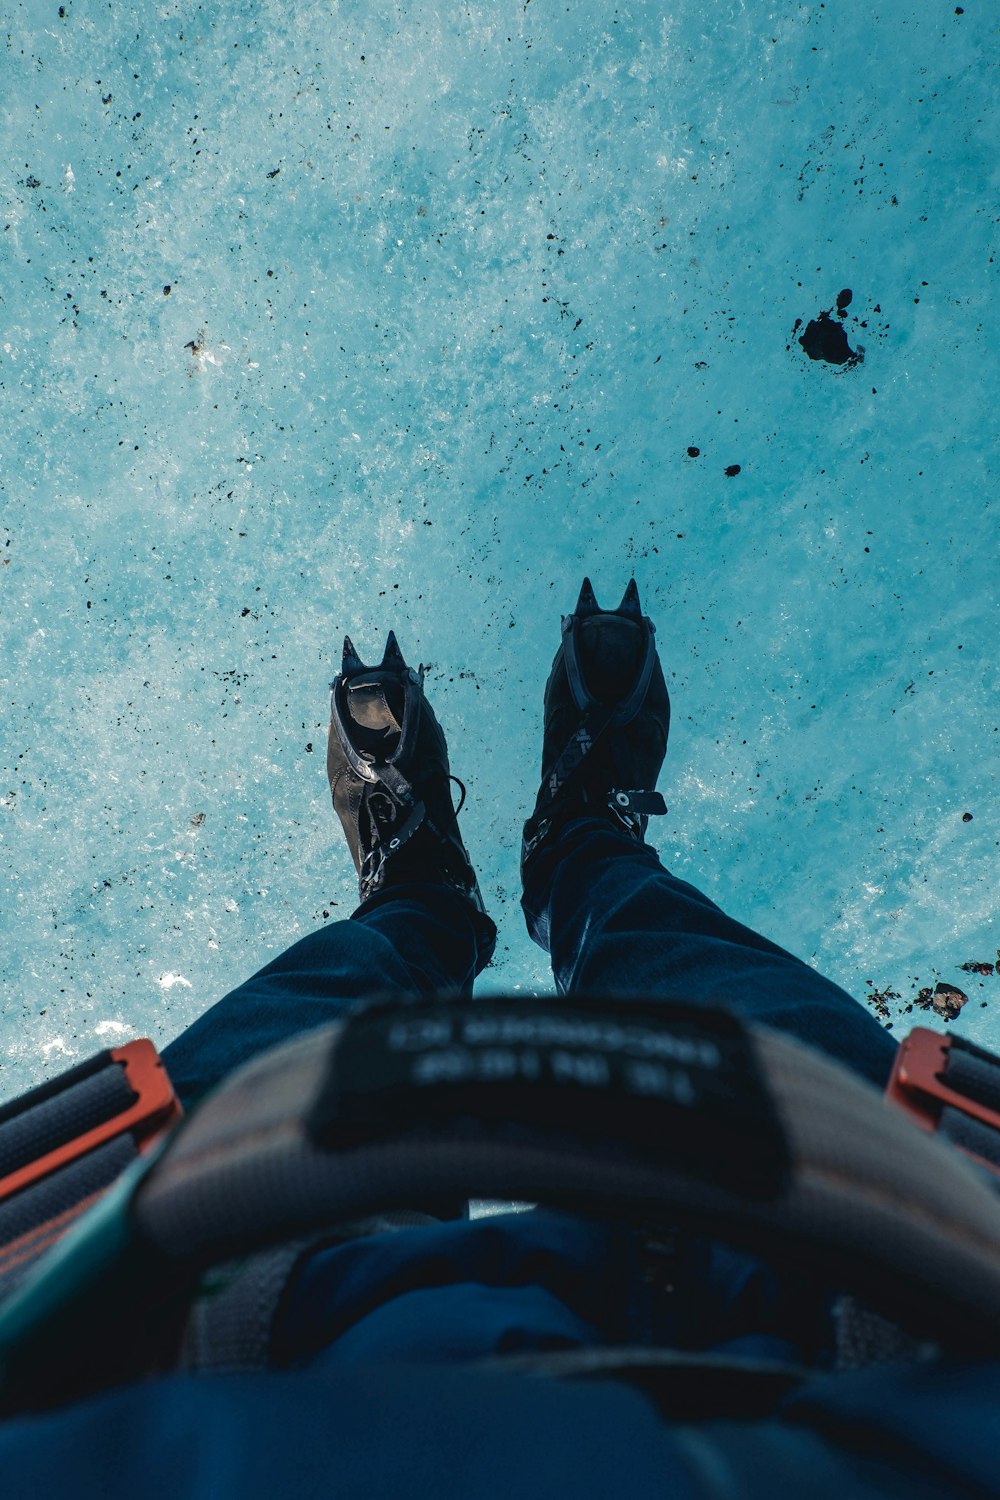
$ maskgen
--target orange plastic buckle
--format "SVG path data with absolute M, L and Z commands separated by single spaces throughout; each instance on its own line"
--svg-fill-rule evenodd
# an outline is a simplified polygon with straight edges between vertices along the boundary
M 8 1197 L 87 1153 L 104 1142 L 127 1131 L 132 1133 L 139 1152 L 146 1152 L 161 1133 L 181 1117 L 182 1109 L 158 1053 L 150 1039 L 141 1039 L 110 1051 L 110 1059 L 123 1066 L 126 1079 L 136 1097 L 129 1106 L 92 1129 L 1 1178 L 0 1183 L 0 1202 Z
M 988 1127 L 1000 1132 L 1000 1113 L 951 1088 L 945 1081 L 951 1038 L 928 1028 L 917 1027 L 900 1043 L 885 1096 L 921 1128 L 930 1133 L 937 1131 L 944 1106 L 950 1106 Z M 1000 1171 L 997 1166 L 963 1147 L 957 1146 L 968 1156 L 995 1174 Z

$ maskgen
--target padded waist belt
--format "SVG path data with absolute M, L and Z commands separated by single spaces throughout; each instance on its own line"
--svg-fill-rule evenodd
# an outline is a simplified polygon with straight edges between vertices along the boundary
M 930 1137 L 849 1072 L 776 1032 L 745 1026 L 730 1014 L 658 1002 L 494 998 L 373 1003 L 347 1021 L 309 1033 L 241 1068 L 174 1132 L 151 1164 L 134 1168 L 0 1312 L 0 1371 L 7 1405 L 54 1400 L 53 1367 L 60 1367 L 62 1394 L 127 1377 L 168 1359 L 198 1276 L 213 1263 L 387 1209 L 415 1208 L 473 1197 L 544 1203 L 579 1213 L 706 1233 L 819 1276 L 950 1352 L 968 1355 L 1000 1351 L 1000 1201 L 979 1172 L 945 1143 Z M 134 1333 L 139 1298 L 145 1337 Z

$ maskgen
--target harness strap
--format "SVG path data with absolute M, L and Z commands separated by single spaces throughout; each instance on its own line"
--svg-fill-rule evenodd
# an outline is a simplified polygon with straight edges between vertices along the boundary
M 367 1006 L 346 1021 L 310 1033 L 242 1067 L 175 1132 L 151 1165 L 132 1170 L 76 1235 L 67 1239 L 0 1313 L 0 1352 L 8 1399 L 41 1400 L 57 1359 L 68 1380 L 92 1378 L 96 1348 L 113 1348 L 116 1308 L 126 1321 L 121 1341 L 143 1369 L 130 1299 L 141 1296 L 147 1326 L 164 1334 L 153 1350 L 163 1356 L 200 1273 L 214 1263 L 381 1211 L 469 1197 L 545 1202 L 571 1211 L 711 1234 L 782 1263 L 809 1264 L 817 1274 L 952 1351 L 980 1353 L 1000 1348 L 1000 1202 L 953 1150 L 925 1134 L 849 1072 L 776 1032 L 746 1027 L 732 1015 L 690 1006 L 577 998 L 536 1002 L 513 997 L 475 1000 L 432 998 Z M 102 1378 L 124 1378 L 118 1365 Z
M 818 1054 L 773 1031 L 745 1028 L 731 1016 L 689 1007 L 505 1001 L 439 1001 L 364 1010 L 345 1025 L 314 1034 L 248 1066 L 199 1111 L 137 1194 L 133 1213 L 142 1233 L 172 1261 L 203 1263 L 242 1247 L 388 1207 L 418 1207 L 429 1198 L 480 1197 L 549 1203 L 572 1210 L 707 1231 L 785 1260 L 805 1258 L 903 1323 L 978 1347 L 1000 1343 L 1000 1203 L 951 1149 L 916 1132 L 873 1090 Z
M 522 997 L 424 998 L 367 1005 L 345 1021 L 309 1033 L 241 1067 L 174 1132 L 152 1162 L 133 1168 L 0 1311 L 1 1396 L 12 1406 L 51 1402 L 55 1367 L 63 1394 L 121 1380 L 176 1358 L 176 1341 L 200 1273 L 214 1264 L 381 1212 L 470 1197 L 542 1203 L 585 1215 L 613 1217 L 659 1233 L 679 1228 L 722 1240 L 814 1274 L 952 1355 L 995 1355 L 1000 1346 L 1000 1201 L 959 1153 L 915 1126 L 867 1083 L 786 1036 L 698 1006 L 575 997 L 529 1001 Z M 143 1306 L 142 1339 L 136 1334 L 136 1302 Z

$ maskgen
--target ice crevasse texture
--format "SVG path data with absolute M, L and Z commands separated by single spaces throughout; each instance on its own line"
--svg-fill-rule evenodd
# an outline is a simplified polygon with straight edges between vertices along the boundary
M 462 827 L 502 936 L 484 988 L 548 989 L 544 957 L 527 942 L 517 904 L 518 831 L 537 786 L 542 683 L 584 572 L 612 605 L 634 572 L 657 631 L 675 712 L 655 841 L 669 866 L 862 997 L 875 988 L 898 1035 L 920 990 L 944 980 L 970 995 L 954 1027 L 1000 1046 L 997 825 L 997 130 L 993 20 L 983 0 L 846 6 L 755 0 L 691 3 L 371 4 L 282 0 L 85 4 L 6 0 L 0 40 L 0 901 L 3 937 L 0 1097 L 135 1033 L 163 1042 L 285 944 L 352 911 L 356 883 L 322 775 L 327 694 L 345 628 L 369 657 L 394 627 L 409 660 L 421 660 L 469 797 Z

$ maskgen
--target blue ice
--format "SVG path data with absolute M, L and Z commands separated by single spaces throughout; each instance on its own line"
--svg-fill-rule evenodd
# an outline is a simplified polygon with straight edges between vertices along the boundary
M 409 659 L 421 659 L 469 798 L 462 826 L 502 936 L 484 987 L 544 992 L 550 979 L 517 908 L 519 834 L 537 783 L 542 685 L 584 572 L 612 605 L 633 571 L 657 630 L 675 711 L 656 843 L 671 868 L 859 995 L 886 989 L 897 1035 L 918 989 L 945 980 L 971 996 L 955 1029 L 1000 1046 L 1000 978 L 960 967 L 997 962 L 997 253 L 998 149 L 993 26 L 980 0 L 843 6 L 762 0 L 670 4 L 492 0 L 455 7 L 280 0 L 87 4 L 5 0 L 0 38 L 0 691 L 0 896 L 3 936 L 0 1095 L 136 1033 L 164 1042 L 274 953 L 319 923 L 349 915 L 356 885 L 323 779 L 327 691 L 345 630 L 370 654 L 394 628 Z M 799 341 L 813 323 L 838 338 L 861 359 L 811 359 Z

